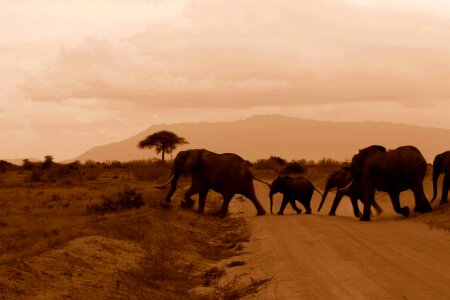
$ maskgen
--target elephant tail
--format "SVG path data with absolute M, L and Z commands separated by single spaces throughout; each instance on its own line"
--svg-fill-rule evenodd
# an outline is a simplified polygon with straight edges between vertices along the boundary
M 270 189 L 272 187 L 270 183 L 267 182 L 257 178 L 253 176 L 253 179 L 260 182 L 266 184 Z
M 313 185 L 315 191 L 317 191 L 322 197 L 323 195 L 323 193 L 319 190 Z

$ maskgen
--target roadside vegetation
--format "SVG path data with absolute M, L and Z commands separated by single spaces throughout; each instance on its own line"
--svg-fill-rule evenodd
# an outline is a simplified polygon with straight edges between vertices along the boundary
M 155 183 L 166 179 L 170 174 L 171 163 L 151 160 L 122 163 L 115 161 L 103 163 L 94 162 L 58 164 L 49 156 L 43 163 L 26 161 L 22 167 L 5 165 L 7 170 L 0 172 L 0 295 L 7 298 L 28 297 L 43 297 L 56 298 L 70 296 L 106 298 L 153 299 L 219 299 L 221 294 L 232 293 L 239 289 L 239 296 L 255 290 L 255 285 L 259 287 L 260 278 L 251 286 L 219 287 L 219 274 L 210 271 L 219 261 L 241 253 L 250 235 L 243 218 L 218 218 L 211 215 L 222 205 L 218 195 L 211 193 L 208 198 L 205 216 L 199 215 L 195 211 L 179 209 L 178 204 L 186 187 L 175 195 L 173 204 L 168 207 L 160 207 L 166 191 L 152 188 Z M 207 292 L 197 293 L 195 287 L 205 287 Z M 181 179 L 180 185 L 189 185 L 189 179 Z
M 126 162 L 110 161 L 102 163 L 90 161 L 62 164 L 54 162 L 52 156 L 47 156 L 43 162 L 24 161 L 21 167 L 0 160 L 0 295 L 6 298 L 35 297 L 60 298 L 77 296 L 81 298 L 174 299 L 238 299 L 257 292 L 269 278 L 253 278 L 242 280 L 245 275 L 233 270 L 231 279 L 223 280 L 230 269 L 245 265 L 244 261 L 232 259 L 245 251 L 245 244 L 250 238 L 250 231 L 243 218 L 233 216 L 223 219 L 211 215 L 220 208 L 222 199 L 212 191 L 208 196 L 205 215 L 198 215 L 195 210 L 185 210 L 178 207 L 189 182 L 190 178 L 182 178 L 179 183 L 183 187 L 177 191 L 170 206 L 160 205 L 167 191 L 152 188 L 158 182 L 165 181 L 170 175 L 171 161 L 147 160 Z M 328 174 L 346 164 L 331 159 L 287 161 L 279 157 L 272 156 L 252 163 L 255 177 L 270 180 L 281 174 L 304 173 L 320 188 L 324 186 Z M 448 205 L 435 210 L 432 214 L 417 216 L 414 220 L 427 223 L 434 227 L 448 229 L 449 209 Z M 228 263 L 221 263 L 226 258 Z

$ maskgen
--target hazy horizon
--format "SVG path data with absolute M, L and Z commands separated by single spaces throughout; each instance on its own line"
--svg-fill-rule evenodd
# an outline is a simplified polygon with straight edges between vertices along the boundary
M 321 121 L 354 122 L 372 121 L 398 123 L 426 127 L 450 129 L 450 34 L 450 2 L 442 0 L 399 0 L 395 1 L 381 0 L 259 1 L 173 0 L 120 0 L 74 1 L 43 0 L 39 1 L 17 1 L 4 3 L 0 12 L 0 121 L 0 159 L 31 157 L 40 158 L 50 153 L 57 160 L 70 159 L 95 146 L 125 139 L 155 124 L 208 121 L 213 122 L 241 120 L 254 115 L 273 114 Z

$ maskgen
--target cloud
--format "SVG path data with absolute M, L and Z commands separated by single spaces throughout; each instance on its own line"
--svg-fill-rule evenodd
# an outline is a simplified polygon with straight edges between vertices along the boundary
M 399 12 L 371 6 L 357 6 L 337 1 L 293 2 L 252 0 L 244 2 L 236 1 L 188 1 L 179 22 L 155 25 L 140 33 L 121 40 L 111 40 L 92 37 L 86 38 L 81 44 L 61 50 L 56 60 L 47 69 L 29 76 L 18 87 L 25 97 L 34 101 L 89 101 L 96 99 L 107 103 L 113 101 L 128 105 L 150 108 L 178 108 L 215 107 L 228 108 L 276 105 L 302 105 L 316 103 L 337 103 L 379 101 L 392 101 L 405 105 L 426 105 L 430 102 L 450 98 L 449 19 L 417 14 L 416 12 Z

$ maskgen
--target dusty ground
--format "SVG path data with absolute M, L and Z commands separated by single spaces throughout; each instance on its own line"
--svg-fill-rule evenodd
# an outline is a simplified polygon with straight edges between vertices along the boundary
M 174 204 L 168 208 L 161 208 L 160 201 L 167 192 L 153 189 L 154 182 L 138 180 L 124 169 L 108 169 L 94 180 L 72 183 L 24 182 L 25 172 L 0 173 L 0 299 L 215 299 L 220 295 L 248 294 L 261 284 L 244 285 L 237 289 L 232 285 L 218 288 L 217 283 L 220 276 L 227 273 L 228 266 L 215 267 L 221 260 L 242 252 L 243 245 L 249 236 L 243 219 L 222 219 L 208 215 L 218 209 L 221 203 L 213 193 L 207 202 L 206 215 L 200 215 L 194 211 L 179 208 L 179 203 L 188 182 L 183 182 L 174 197 Z M 105 214 L 88 214 L 86 207 L 101 204 L 106 196 L 110 198 L 123 190 L 122 182 L 125 178 L 128 185 L 142 194 L 145 205 L 138 209 L 126 209 Z M 193 287 L 203 287 L 203 293 L 197 293 Z
M 5 173 L 0 179 L 3 185 L 0 190 L 0 299 L 59 299 L 63 298 L 84 299 L 235 299 L 239 297 L 269 299 L 450 299 L 450 205 L 435 208 L 433 213 L 413 216 L 407 219 L 393 213 L 392 207 L 385 194 L 377 193 L 377 200 L 384 209 L 384 214 L 374 217 L 372 223 L 363 223 L 354 218 L 349 200 L 343 199 L 335 217 L 327 216 L 334 194 L 330 194 L 320 215 L 316 212 L 320 198 L 315 194 L 312 203 L 313 215 L 296 215 L 288 206 L 285 216 L 270 215 L 257 218 L 255 209 L 248 200 L 238 197 L 232 201 L 230 218 L 224 220 L 210 216 L 202 216 L 192 211 L 177 208 L 186 185 L 175 194 L 173 207 L 167 211 L 156 204 L 165 192 L 155 192 L 150 183 L 130 177 L 130 184 L 143 193 L 146 205 L 140 209 L 100 215 L 86 215 L 86 205 L 100 202 L 104 194 L 109 195 L 116 193 L 123 176 L 128 176 L 122 171 L 113 170 L 104 173 L 96 180 L 70 186 L 23 183 L 22 178 L 11 178 Z M 268 187 L 255 181 L 258 198 L 268 211 Z M 324 183 L 324 172 L 311 173 L 311 177 L 320 189 Z M 402 203 L 413 207 L 412 193 L 402 193 Z M 218 195 L 210 194 L 208 200 L 209 210 L 216 209 L 213 201 Z M 250 242 L 246 243 L 248 233 L 242 218 L 251 226 Z M 431 181 L 425 180 L 426 194 L 431 195 Z M 274 211 L 278 210 L 281 196 L 275 197 Z
M 319 195 L 315 193 L 312 204 L 314 215 L 297 215 L 291 210 L 287 210 L 285 216 L 270 215 L 265 217 L 255 217 L 254 208 L 247 202 L 233 202 L 233 210 L 239 215 L 244 217 L 252 226 L 252 237 L 246 249 L 248 254 L 238 257 L 247 263 L 242 268 L 251 276 L 272 278 L 270 282 L 258 294 L 249 297 L 264 299 L 450 299 L 450 236 L 448 230 L 434 229 L 437 223 L 442 224 L 446 220 L 431 214 L 424 216 L 413 216 L 407 220 L 400 216 L 394 214 L 392 208 L 385 195 L 378 193 L 377 198 L 385 210 L 381 216 L 375 217 L 371 223 L 360 222 L 352 216 L 350 201 L 343 199 L 335 217 L 327 216 L 334 195 L 333 193 L 319 216 L 316 211 L 320 200 Z M 267 187 L 259 183 L 255 183 L 259 200 L 268 208 Z M 402 204 L 413 205 L 411 194 L 405 192 L 402 196 Z M 441 214 L 448 216 L 448 209 L 441 208 L 435 211 L 447 211 Z M 433 228 L 423 223 L 427 221 L 430 224 L 434 223 Z M 275 210 L 279 208 L 280 201 L 275 205 Z

